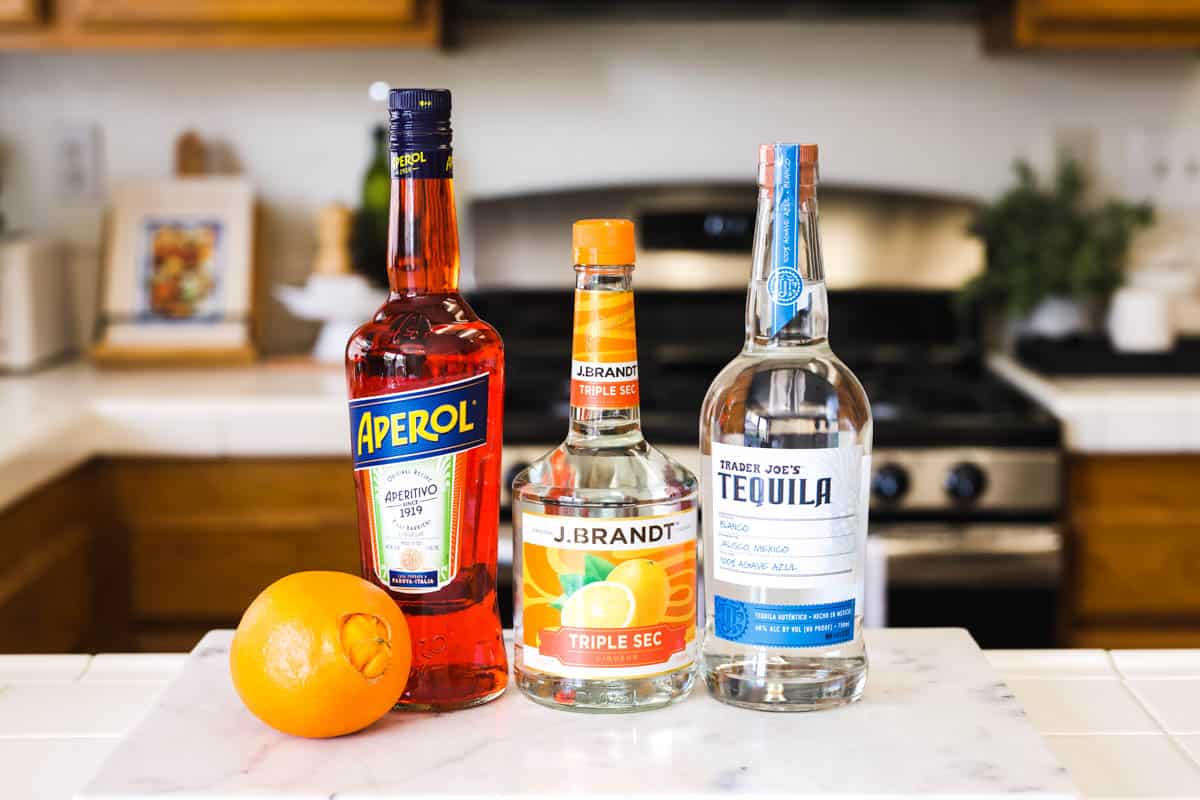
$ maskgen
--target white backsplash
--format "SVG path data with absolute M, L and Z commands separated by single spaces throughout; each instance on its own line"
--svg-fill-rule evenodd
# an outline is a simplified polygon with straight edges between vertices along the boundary
M 1060 54 L 984 56 L 972 24 L 803 21 L 790 22 L 505 24 L 471 28 L 458 51 L 345 50 L 104 53 L 5 53 L 0 56 L 0 152 L 5 177 L 0 202 L 13 223 L 74 242 L 80 309 L 89 308 L 99 230 L 99 211 L 61 196 L 54 185 L 55 132 L 65 126 L 99 123 L 108 182 L 169 173 L 175 136 L 188 127 L 231 148 L 265 201 L 266 284 L 302 280 L 312 265 L 315 209 L 331 200 L 354 203 L 369 151 L 369 125 L 384 118 L 383 106 L 367 99 L 370 82 L 450 87 L 455 91 L 456 170 L 464 226 L 468 198 L 572 186 L 661 181 L 752 180 L 756 144 L 777 139 L 818 141 L 825 181 L 990 196 L 1009 183 L 1011 159 L 1022 154 L 1045 166 L 1051 159 L 1056 129 L 1094 128 L 1102 190 L 1118 192 L 1125 183 L 1128 136 L 1136 130 L 1200 125 L 1200 63 L 1190 54 Z M 304 349 L 316 330 L 290 318 L 263 290 L 267 352 Z

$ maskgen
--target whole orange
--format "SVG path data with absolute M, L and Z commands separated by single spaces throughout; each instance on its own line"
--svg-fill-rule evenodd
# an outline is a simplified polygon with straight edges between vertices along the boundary
M 358 577 L 340 572 L 312 571 L 290 574 L 267 587 L 247 608 L 234 636 L 229 658 L 233 683 L 246 707 L 265 723 L 285 733 L 312 738 L 340 736 L 365 728 L 391 709 L 405 688 L 411 665 L 411 640 L 405 617 L 385 591 Z

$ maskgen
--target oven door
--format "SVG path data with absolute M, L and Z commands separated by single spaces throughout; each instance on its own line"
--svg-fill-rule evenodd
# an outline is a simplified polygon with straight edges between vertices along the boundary
M 961 524 L 941 523 L 872 523 L 868 545 L 868 624 L 895 627 L 965 627 L 984 648 L 1012 647 L 1035 648 L 1056 646 L 1056 626 L 1063 567 L 1062 533 L 1054 524 L 977 522 Z

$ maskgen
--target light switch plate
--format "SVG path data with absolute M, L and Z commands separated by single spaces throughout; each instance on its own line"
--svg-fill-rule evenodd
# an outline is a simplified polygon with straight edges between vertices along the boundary
M 101 134 L 99 124 L 67 124 L 58 128 L 55 141 L 55 183 L 60 200 L 68 205 L 93 205 L 101 202 L 103 195 L 103 180 Z
M 1200 128 L 1193 127 L 1142 129 L 1128 135 L 1126 144 L 1128 189 L 1133 196 L 1149 200 L 1161 208 L 1182 210 L 1200 209 Z

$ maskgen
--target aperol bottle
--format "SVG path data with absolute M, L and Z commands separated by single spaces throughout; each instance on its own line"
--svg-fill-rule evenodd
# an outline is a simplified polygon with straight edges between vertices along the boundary
M 502 434 L 503 344 L 496 330 L 478 318 L 458 292 L 459 248 L 453 189 L 449 91 L 399 88 L 390 94 L 391 205 L 388 250 L 389 297 L 373 318 L 354 333 L 347 345 L 346 362 L 363 575 L 389 592 L 405 614 L 412 634 L 413 662 L 408 684 L 397 706 L 421 710 L 446 710 L 484 703 L 503 692 L 508 679 L 496 590 L 500 454 Z

